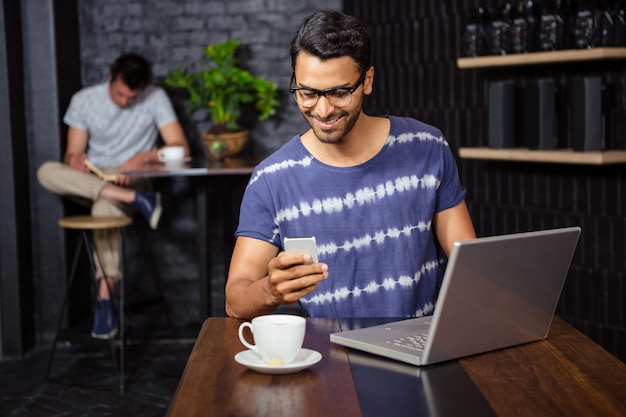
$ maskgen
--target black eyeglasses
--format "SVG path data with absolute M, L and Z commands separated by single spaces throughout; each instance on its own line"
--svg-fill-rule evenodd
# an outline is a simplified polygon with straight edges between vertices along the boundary
M 310 88 L 290 88 L 289 90 L 291 94 L 293 94 L 296 101 L 301 107 L 310 108 L 315 106 L 321 96 L 325 97 L 329 104 L 337 108 L 345 107 L 351 104 L 352 100 L 352 93 L 357 90 L 364 81 L 366 74 L 364 71 L 353 87 L 345 87 L 331 88 L 323 90 L 319 90 Z M 291 79 L 290 85 L 294 85 L 295 81 L 295 72 Z

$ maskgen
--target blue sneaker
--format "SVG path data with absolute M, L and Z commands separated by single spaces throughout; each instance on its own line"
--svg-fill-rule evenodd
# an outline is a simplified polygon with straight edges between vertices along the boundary
M 110 299 L 103 299 L 101 300 L 97 300 L 94 311 L 94 323 L 91 334 L 92 337 L 98 339 L 107 339 L 113 337 L 117 334 L 118 330 L 113 303 Z
M 156 229 L 158 225 L 162 212 L 161 197 L 160 193 L 148 192 L 141 192 L 137 191 L 135 199 L 130 205 L 141 213 L 146 219 L 152 229 Z

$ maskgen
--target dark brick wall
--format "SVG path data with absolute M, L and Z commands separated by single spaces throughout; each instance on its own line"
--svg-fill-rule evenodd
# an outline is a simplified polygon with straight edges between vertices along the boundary
M 462 146 L 487 146 L 487 89 L 490 81 L 512 79 L 518 87 L 538 78 L 553 78 L 559 86 L 559 102 L 566 103 L 568 81 L 578 76 L 600 76 L 605 83 L 606 147 L 613 149 L 626 149 L 625 122 L 625 61 L 598 62 L 490 69 L 457 69 L 455 59 L 459 56 L 462 25 L 479 4 L 492 8 L 499 2 L 471 0 L 433 0 L 381 2 L 374 0 L 349 0 L 344 3 L 346 11 L 359 17 L 371 31 L 374 40 L 376 73 L 374 92 L 366 106 L 370 114 L 399 114 L 415 117 L 442 128 L 455 152 Z M 624 166 L 592 166 L 459 160 L 462 181 L 468 189 L 467 200 L 478 234 L 484 236 L 572 225 L 582 225 L 583 232 L 557 313 L 622 360 L 626 360 L 626 287 L 625 283 L 626 193 L 626 178 Z M 561 143 L 569 143 L 571 132 L 565 120 L 561 120 L 559 139 Z M 568 110 L 563 105 L 558 112 L 566 120 Z
M 106 79 L 108 67 L 119 53 L 132 50 L 144 54 L 152 63 L 157 82 L 165 77 L 167 70 L 176 66 L 194 69 L 202 55 L 202 49 L 209 44 L 223 41 L 231 37 L 239 37 L 242 41 L 241 55 L 243 63 L 255 74 L 263 76 L 278 83 L 281 93 L 282 107 L 279 116 L 256 125 L 252 133 L 255 148 L 263 150 L 273 150 L 307 127 L 287 93 L 291 70 L 288 48 L 292 35 L 304 17 L 316 9 L 341 9 L 342 0 L 231 0 L 227 1 L 155 0 L 79 0 L 82 80 L 85 85 L 93 84 Z M 203 114 L 196 114 L 187 132 L 191 137 L 208 128 L 209 123 Z

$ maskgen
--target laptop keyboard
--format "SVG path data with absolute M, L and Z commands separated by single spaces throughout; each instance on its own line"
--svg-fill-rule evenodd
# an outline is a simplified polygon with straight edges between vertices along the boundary
M 418 334 L 406 336 L 389 340 L 386 342 L 394 345 L 417 351 L 422 351 L 425 345 L 428 338 L 428 333 L 421 333 L 423 334 Z

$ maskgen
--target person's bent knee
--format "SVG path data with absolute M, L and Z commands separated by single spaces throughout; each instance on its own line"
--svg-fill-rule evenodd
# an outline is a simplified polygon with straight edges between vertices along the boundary
M 119 216 L 123 216 L 127 213 L 122 209 L 121 205 L 113 200 L 100 198 L 93 203 L 91 210 L 91 215 L 98 217 Z
M 36 174 L 38 182 L 45 188 L 50 188 L 50 179 L 54 178 L 54 173 L 59 167 L 63 163 L 55 161 L 47 161 L 42 164 L 37 170 Z

